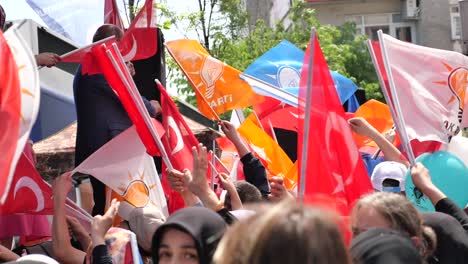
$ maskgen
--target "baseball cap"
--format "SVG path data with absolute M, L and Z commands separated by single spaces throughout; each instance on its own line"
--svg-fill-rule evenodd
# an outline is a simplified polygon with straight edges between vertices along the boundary
M 398 162 L 390 161 L 385 161 L 378 164 L 374 169 L 372 173 L 371 180 L 374 189 L 379 191 L 398 192 L 405 191 L 405 184 L 406 176 L 408 169 L 406 166 Z M 398 186 L 386 187 L 382 186 L 385 180 L 393 180 L 398 182 Z
M 51 258 L 47 256 L 38 254 L 31 254 L 19 258 L 13 263 L 19 263 L 17 262 L 28 264 L 58 264 L 58 262 Z
M 144 207 L 136 207 L 132 205 L 127 202 L 121 202 L 119 209 L 119 215 L 123 218 L 128 221 L 131 232 L 132 230 L 136 235 L 138 244 L 144 251 L 150 252 L 151 248 L 152 238 L 156 230 L 166 221 L 165 217 L 161 211 L 155 206 L 149 204 Z

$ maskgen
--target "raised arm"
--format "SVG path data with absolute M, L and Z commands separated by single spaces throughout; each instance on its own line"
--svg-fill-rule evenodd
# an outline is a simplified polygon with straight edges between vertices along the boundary
M 468 217 L 464 211 L 460 208 L 450 199 L 436 186 L 432 182 L 429 172 L 425 166 L 421 163 L 417 163 L 416 165 L 411 168 L 411 174 L 412 180 L 415 186 L 425 195 L 430 199 L 436 210 L 436 211 L 444 213 L 452 216 L 460 222 L 464 229 L 468 232 Z
M 352 130 L 359 135 L 366 136 L 373 140 L 377 144 L 384 154 L 386 161 L 393 161 L 401 163 L 405 165 L 405 166 L 409 166 L 409 163 L 405 160 L 401 158 L 402 156 L 400 151 L 371 125 L 363 118 L 359 117 L 355 117 L 348 120 Z
M 222 121 L 220 124 L 221 128 L 227 137 L 235 146 L 241 159 L 243 166 L 244 173 L 247 182 L 251 183 L 259 189 L 261 193 L 263 198 L 266 199 L 270 193 L 270 188 L 265 168 L 258 158 L 257 158 L 251 153 L 235 128 L 232 124 L 226 121 Z
M 68 172 L 55 179 L 53 186 L 54 213 L 52 225 L 52 247 L 54 256 L 57 261 L 61 263 L 82 264 L 86 256 L 85 252 L 76 249 L 71 245 L 67 221 L 65 211 L 65 206 L 67 195 L 71 188 L 72 184 L 71 177 L 71 173 Z

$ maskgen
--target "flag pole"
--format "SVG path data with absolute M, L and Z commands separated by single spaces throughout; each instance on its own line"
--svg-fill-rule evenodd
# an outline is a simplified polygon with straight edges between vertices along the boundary
M 166 165 L 168 169 L 172 170 L 173 168 L 172 164 L 169 159 L 158 134 L 154 126 L 149 117 L 147 112 L 142 113 L 141 106 L 137 108 L 143 117 L 145 122 L 148 126 L 151 134 L 157 145 L 161 154 L 162 158 Z M 123 80 L 126 87 L 129 91 L 132 97 L 133 101 L 139 105 L 138 101 L 130 86 L 129 82 L 118 65 L 117 61 L 115 59 L 110 51 L 106 49 L 106 54 L 117 72 L 120 78 Z M 117 53 L 121 62 L 123 61 L 122 56 L 121 58 L 120 53 L 117 49 Z M 132 78 L 131 80 L 132 84 L 135 85 Z M 116 47 L 114 44 L 113 46 L 114 50 Z
M 195 84 L 188 74 L 187 75 L 183 69 L 182 71 L 191 84 L 197 94 L 199 94 L 203 101 L 208 107 L 211 113 L 215 119 L 217 121 L 221 121 L 220 117 L 218 115 L 208 102 L 201 92 Z M 180 62 L 178 61 L 166 44 L 165 45 L 166 49 L 171 56 L 177 64 L 178 65 L 181 70 L 182 68 Z
M 211 160 L 210 162 L 214 168 L 212 168 L 211 173 L 211 184 L 212 190 L 214 190 L 215 178 L 218 173 L 214 165 L 216 160 L 215 159 L 216 153 L 215 155 L 216 147 L 216 142 L 214 138 L 212 142 L 213 143 L 212 152 Z
M 256 120 L 258 123 L 260 128 L 265 132 L 265 130 L 262 123 L 261 122 L 255 110 L 253 110 L 252 114 L 253 114 L 256 119 Z
M 313 79 L 313 63 L 314 59 L 315 39 L 315 28 L 312 28 L 311 32 L 309 56 L 307 72 L 307 84 L 306 101 L 301 103 L 305 105 L 304 127 L 303 136 L 302 155 L 300 172 L 300 185 L 299 196 L 302 203 L 304 203 L 305 187 L 307 173 L 306 175 L 307 160 L 308 156 L 307 147 L 309 137 L 310 125 L 311 103 Z
M 277 138 L 276 134 L 274 130 L 274 128 L 271 122 L 270 118 L 268 118 L 268 121 L 269 125 L 273 138 L 277 144 L 279 144 Z
M 267 95 L 273 98 L 283 102 L 294 107 L 298 107 L 298 98 L 297 96 L 279 88 L 272 85 L 271 84 L 252 76 L 248 74 L 244 73 L 240 74 L 241 80 L 242 79 L 248 83 L 251 87 L 257 87 L 257 90 L 258 89 L 271 92 L 271 95 Z M 259 88 L 263 86 L 268 88 L 268 90 Z
M 404 117 L 402 113 L 397 92 L 390 65 L 383 34 L 382 30 L 378 31 L 379 42 L 381 49 L 384 66 L 388 77 L 390 93 L 393 95 L 392 99 L 394 104 L 395 112 L 397 118 L 394 121 L 398 131 L 400 132 L 402 143 L 403 141 L 403 146 L 408 155 L 409 161 L 411 166 L 415 165 L 415 158 L 405 126 L 404 127 L 405 122 Z M 384 94 L 387 92 L 384 85 L 383 87 Z M 392 101 L 387 101 L 390 106 L 392 103 Z M 375 70 L 379 71 L 378 66 Z M 386 96 L 389 97 L 389 94 Z

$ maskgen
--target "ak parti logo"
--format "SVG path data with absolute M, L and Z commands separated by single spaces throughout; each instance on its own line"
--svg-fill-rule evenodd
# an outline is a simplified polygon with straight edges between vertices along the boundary
M 446 81 L 439 81 L 433 82 L 447 88 L 450 92 L 452 94 L 447 102 L 446 101 L 448 107 L 453 107 L 456 112 L 456 118 L 448 118 L 451 120 L 444 120 L 444 126 L 446 130 L 449 135 L 456 135 L 460 132 L 461 128 L 461 124 L 463 115 L 465 101 L 466 91 L 468 87 L 468 69 L 465 67 L 454 67 L 446 63 L 442 62 L 449 73 Z

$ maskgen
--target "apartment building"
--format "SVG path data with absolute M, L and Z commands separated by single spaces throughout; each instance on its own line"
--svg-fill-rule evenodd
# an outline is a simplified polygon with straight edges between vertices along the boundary
M 324 24 L 340 25 L 346 22 L 355 22 L 357 26 L 357 33 L 366 35 L 372 39 L 377 39 L 377 32 L 380 28 L 386 33 L 399 39 L 430 47 L 449 50 L 462 51 L 461 38 L 461 28 L 460 9 L 458 0 L 307 0 L 308 4 L 315 9 L 318 20 Z M 248 11 L 251 16 L 251 23 L 257 19 L 264 19 L 270 26 L 286 18 L 291 3 L 291 0 L 247 0 L 246 5 Z

